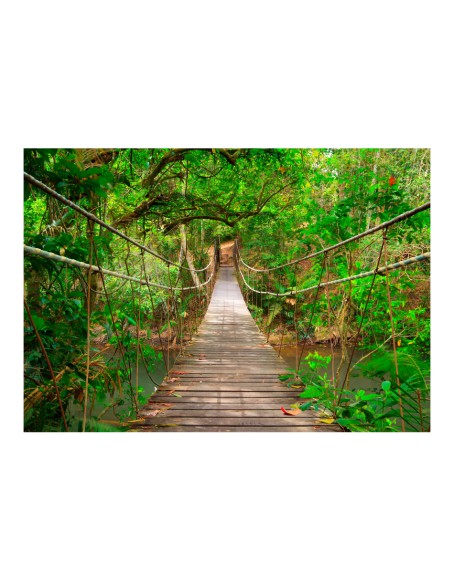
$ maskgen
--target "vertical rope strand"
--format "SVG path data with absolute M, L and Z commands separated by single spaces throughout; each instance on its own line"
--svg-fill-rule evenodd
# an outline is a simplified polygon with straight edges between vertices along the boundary
M 140 334 L 141 312 L 141 287 L 139 283 L 138 290 L 138 305 L 136 325 L 136 338 L 137 342 L 136 347 L 136 398 L 137 406 L 138 408 L 139 392 L 139 363 L 140 341 Z M 142 264 L 141 263 L 140 276 L 140 280 L 142 280 L 143 274 Z
M 389 318 L 390 320 L 392 340 L 394 364 L 395 368 L 397 389 L 399 400 L 399 409 L 401 420 L 401 424 L 402 432 L 405 432 L 405 423 L 403 411 L 403 407 L 400 383 L 397 355 L 394 320 L 392 308 L 391 299 L 389 280 L 388 272 L 386 270 L 385 274 L 387 294 Z M 387 228 L 383 232 L 383 248 L 385 265 L 387 263 Z
M 334 403 L 336 400 L 336 395 L 335 374 L 334 351 L 334 347 L 332 334 L 331 319 L 331 313 L 330 292 L 328 286 L 325 289 L 325 294 L 327 301 L 328 326 L 329 330 L 329 334 L 331 357 L 331 379 L 333 386 L 333 393 Z M 326 277 L 328 283 L 329 281 L 329 263 L 327 260 L 326 271 Z
M 24 305 L 28 316 L 38 341 L 41 350 L 43 354 L 47 364 L 52 380 L 55 389 L 58 402 L 64 426 L 67 433 L 69 430 L 67 423 L 60 392 L 58 387 L 53 369 L 49 358 L 39 333 L 34 322 L 33 318 L 28 305 L 24 299 Z
M 349 375 L 351 365 L 356 348 L 358 343 L 359 337 L 362 327 L 369 302 L 376 278 L 382 255 L 384 246 L 384 239 L 382 243 L 377 261 L 376 267 L 369 290 L 366 302 L 357 332 L 355 335 L 354 344 L 352 348 L 347 368 L 342 385 L 340 389 L 337 402 L 338 407 Z
M 89 264 L 90 266 L 88 270 L 87 281 L 87 337 L 86 346 L 87 352 L 86 371 L 84 395 L 83 421 L 82 426 L 82 432 L 85 432 L 86 427 L 88 395 L 90 359 L 90 334 L 91 312 L 91 279 L 93 255 L 93 232 L 92 230 L 93 226 L 88 222 L 90 247 L 89 256 Z
M 156 322 L 158 335 L 159 340 L 166 370 L 166 374 L 169 372 L 169 368 L 168 363 L 164 355 L 165 347 L 162 339 L 160 327 L 161 327 L 162 321 L 158 321 L 156 310 L 154 304 L 153 293 L 148 281 L 148 277 L 146 273 L 146 269 L 144 256 L 142 253 L 142 261 L 143 271 L 145 275 L 145 280 L 146 284 L 149 294 L 151 306 L 152 308 L 153 322 Z
M 293 318 L 295 333 L 295 369 L 297 368 L 298 362 L 298 331 L 297 308 L 298 303 L 297 299 L 297 295 L 295 292 L 294 302 L 294 306 L 293 304 L 294 310 Z M 297 287 L 297 275 L 298 263 L 295 263 L 294 270 L 294 282 L 295 290 Z
M 309 321 L 307 326 L 305 335 L 303 339 L 303 343 L 299 357 L 296 371 L 296 375 L 299 376 L 299 374 L 303 352 L 305 347 L 315 311 L 316 305 L 317 304 L 320 287 L 322 280 L 326 262 L 327 258 L 327 251 L 323 256 L 323 260 L 318 283 L 316 291 L 315 297 L 312 304 L 312 309 Z
M 127 365 L 124 353 L 124 347 L 121 341 L 116 324 L 110 300 L 110 295 L 107 290 L 105 281 L 104 272 L 100 271 L 101 280 L 106 298 L 106 300 L 112 323 L 112 325 L 117 341 L 117 346 L 120 350 L 120 355 L 125 369 L 126 371 Z M 101 268 L 97 251 L 96 246 L 94 248 L 95 257 L 98 268 Z

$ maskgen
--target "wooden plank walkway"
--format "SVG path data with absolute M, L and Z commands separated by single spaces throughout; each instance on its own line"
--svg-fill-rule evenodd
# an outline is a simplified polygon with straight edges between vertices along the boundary
M 268 343 L 256 325 L 244 301 L 232 267 L 221 266 L 210 304 L 204 319 L 194 339 L 177 359 L 167 378 L 149 402 L 140 412 L 140 421 L 134 424 L 134 429 L 140 431 L 178 432 L 183 431 L 250 432 L 255 431 L 306 432 L 311 431 L 336 432 L 341 430 L 339 426 L 320 422 L 318 414 L 313 411 L 305 411 L 297 416 L 286 416 L 281 410 L 300 400 L 297 395 L 301 391 L 290 389 L 279 380 L 279 375 L 287 371 L 287 364 Z

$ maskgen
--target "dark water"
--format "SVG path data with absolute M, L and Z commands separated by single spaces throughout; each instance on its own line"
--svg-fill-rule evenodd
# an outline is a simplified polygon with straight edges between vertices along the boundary
M 302 351 L 301 370 L 304 363 L 304 358 L 309 354 L 315 352 L 324 357 L 335 355 L 334 356 L 328 366 L 324 366 L 317 370 L 317 374 L 323 375 L 325 372 L 330 380 L 333 374 L 333 362 L 335 375 L 341 360 L 341 349 L 336 347 L 331 351 L 330 347 L 323 344 L 316 344 L 296 347 L 282 347 L 280 354 L 292 370 L 297 367 L 297 361 Z M 354 390 L 363 389 L 367 391 L 378 390 L 381 385 L 381 380 L 361 377 L 359 370 L 353 369 L 350 378 L 350 388 Z M 352 367 L 362 358 L 368 353 L 361 350 L 355 350 L 352 362 Z M 340 384 L 342 384 L 347 368 L 348 361 L 344 363 L 339 378 Z M 349 358 L 351 354 L 351 348 L 348 353 Z

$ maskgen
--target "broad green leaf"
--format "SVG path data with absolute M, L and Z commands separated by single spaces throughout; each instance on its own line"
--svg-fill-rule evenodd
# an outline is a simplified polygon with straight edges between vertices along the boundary
M 33 321 L 38 331 L 39 331 L 43 330 L 46 326 L 46 322 L 40 317 L 34 314 L 32 314 Z
M 308 386 L 303 392 L 299 394 L 300 399 L 301 398 L 318 398 L 321 396 L 322 392 L 321 388 L 320 388 L 316 386 Z

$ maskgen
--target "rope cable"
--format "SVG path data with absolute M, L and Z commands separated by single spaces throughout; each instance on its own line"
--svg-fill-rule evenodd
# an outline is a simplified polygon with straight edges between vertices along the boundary
M 170 265 L 189 271 L 190 267 L 184 267 L 173 262 L 128 236 L 102 220 L 95 215 L 84 209 L 60 194 L 45 184 L 41 182 L 32 176 L 24 172 L 24 179 L 40 189 L 87 218 L 95 222 L 101 226 L 132 244 Z M 197 272 L 205 271 L 210 265 L 212 261 L 202 269 L 193 269 Z
M 327 282 L 321 284 L 320 287 L 325 287 L 372 276 L 375 274 L 382 275 L 389 271 L 397 269 L 421 261 L 430 259 L 431 252 L 427 252 L 427 253 L 385 266 L 375 270 L 365 272 L 352 276 Z M 317 288 L 317 285 L 297 290 L 293 290 L 282 293 L 275 293 L 267 291 L 263 292 L 252 288 L 248 286 L 241 269 L 238 269 L 241 276 L 246 286 L 254 292 L 279 297 L 296 295 L 301 293 L 305 293 L 313 290 Z
M 265 272 L 269 272 L 292 265 L 317 256 L 323 253 L 336 249 L 349 243 L 367 236 L 401 221 L 405 220 L 414 215 L 430 208 L 430 202 L 427 203 L 399 215 L 389 220 L 363 232 L 353 236 L 340 242 L 300 258 L 278 266 L 266 269 L 257 269 L 247 264 L 242 258 L 238 248 L 239 259 L 244 266 L 252 271 Z
M 150 298 L 151 305 L 152 309 L 153 319 L 157 325 L 157 331 L 161 347 L 162 354 L 164 352 L 164 343 L 163 345 L 160 329 L 162 322 L 158 321 L 154 304 L 153 296 L 151 287 L 146 279 L 146 283 Z M 163 355 L 164 364 L 166 369 L 167 375 L 169 371 L 169 366 L 168 362 Z M 144 255 L 142 252 L 142 264 L 145 265 Z
M 361 318 L 357 331 L 355 335 L 354 342 L 351 351 L 350 356 L 344 378 L 339 393 L 337 402 L 337 406 L 339 406 L 344 389 L 347 383 L 347 379 L 349 378 L 351 366 L 354 354 L 357 347 L 360 334 L 369 303 L 376 278 L 380 271 L 379 267 L 385 243 L 386 238 L 384 236 L 382 243 L 376 265 L 376 268 L 373 272 L 373 278 L 370 285 L 367 297 Z
M 44 258 L 64 263 L 88 270 L 89 269 L 95 272 L 101 272 L 108 275 L 124 279 L 145 285 L 168 290 L 172 290 L 168 286 L 150 282 L 150 281 L 127 275 L 96 266 L 92 265 L 63 256 L 59 255 L 34 247 L 24 245 L 24 251 L 26 254 L 40 256 Z M 175 288 L 174 290 L 179 291 L 199 288 L 195 286 L 191 286 L 189 287 L 185 287 Z M 199 287 L 203 287 L 209 283 L 213 275 L 213 272 L 209 279 L 203 283 L 201 283 Z
M 316 287 L 316 292 L 315 297 L 312 303 L 312 309 L 310 317 L 303 340 L 303 344 L 299 355 L 298 362 L 296 370 L 296 376 L 299 376 L 303 352 L 306 345 L 315 311 L 316 306 L 318 299 L 320 289 L 322 286 L 322 280 L 326 265 L 328 253 L 326 252 L 323 257 L 323 261 L 321 266 L 320 275 L 318 283 Z
M 110 295 L 113 293 L 107 291 L 104 274 L 102 270 L 100 272 L 101 280 L 106 298 L 106 301 L 110 315 L 112 324 L 112 328 L 116 337 L 117 341 L 116 348 L 114 354 L 114 356 L 119 347 L 120 349 L 120 356 L 122 360 L 125 371 L 127 368 L 127 366 L 124 353 L 125 349 L 120 339 L 110 300 Z M 94 248 L 95 256 L 98 267 L 99 267 L 99 259 L 96 246 L 95 244 Z M 120 285 L 124 285 L 128 282 L 126 281 Z M 132 386 L 130 383 L 130 388 L 132 391 Z M 128 379 L 131 381 L 131 378 Z

